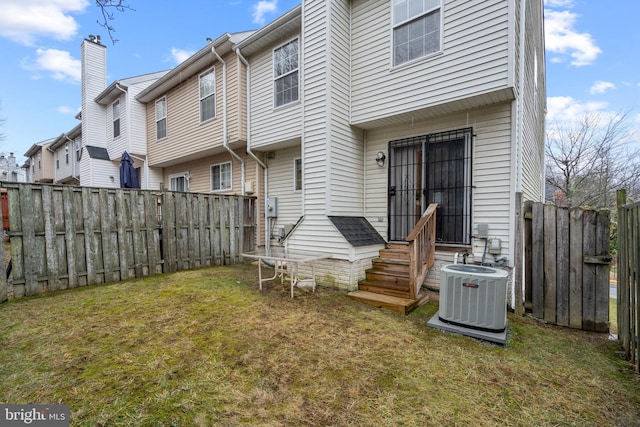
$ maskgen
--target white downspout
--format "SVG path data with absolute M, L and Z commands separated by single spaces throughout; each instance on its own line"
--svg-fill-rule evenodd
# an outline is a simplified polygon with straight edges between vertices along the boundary
M 265 216 L 264 220 L 265 226 L 265 247 L 268 251 L 270 247 L 270 222 L 267 216 L 267 208 L 266 206 L 268 194 L 268 166 L 258 158 L 251 150 L 251 114 L 250 73 L 250 64 L 242 55 L 239 48 L 235 48 L 235 51 L 238 57 L 245 64 L 246 70 L 246 88 L 247 120 L 246 118 L 247 126 L 246 136 L 247 140 L 247 153 L 263 168 L 264 174 L 264 204 Z
M 223 66 L 223 146 L 229 153 L 241 163 L 241 192 L 243 196 L 245 193 L 245 161 L 228 146 L 228 134 L 227 111 L 227 77 L 226 64 L 223 60 L 217 53 L 214 46 L 212 46 L 211 51 L 217 59 Z

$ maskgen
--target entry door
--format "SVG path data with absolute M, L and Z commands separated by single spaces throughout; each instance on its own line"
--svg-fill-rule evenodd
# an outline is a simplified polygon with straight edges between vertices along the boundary
M 423 153 L 426 137 L 418 137 L 390 143 L 389 150 L 389 195 L 388 199 L 389 213 L 389 241 L 404 241 L 421 216 L 424 210 L 424 192 Z

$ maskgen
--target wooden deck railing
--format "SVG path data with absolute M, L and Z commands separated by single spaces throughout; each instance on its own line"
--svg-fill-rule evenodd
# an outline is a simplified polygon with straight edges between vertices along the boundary
M 406 239 L 409 243 L 409 269 L 410 291 L 412 297 L 417 299 L 420 289 L 428 271 L 433 266 L 435 258 L 435 236 L 436 210 L 437 204 L 430 204 L 425 212 L 413 229 L 408 235 Z

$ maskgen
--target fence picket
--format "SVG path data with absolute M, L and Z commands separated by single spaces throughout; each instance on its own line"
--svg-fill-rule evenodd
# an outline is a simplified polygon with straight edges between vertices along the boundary
M 582 210 L 578 208 L 570 208 L 570 217 L 569 228 L 571 247 L 569 263 L 569 310 L 570 314 L 569 325 L 571 328 L 582 329 L 582 304 L 583 258 L 582 254 L 583 240 L 583 235 Z
M 569 275 L 570 253 L 573 248 L 569 240 L 569 211 L 565 208 L 557 208 L 556 213 L 557 222 L 556 261 L 556 324 L 563 326 L 569 326 Z

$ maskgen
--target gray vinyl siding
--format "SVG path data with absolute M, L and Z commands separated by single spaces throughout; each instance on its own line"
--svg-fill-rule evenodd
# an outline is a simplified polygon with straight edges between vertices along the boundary
M 502 241 L 503 253 L 512 261 L 510 238 L 511 177 L 511 128 L 512 124 L 511 103 L 505 103 L 479 109 L 465 111 L 431 120 L 410 123 L 400 126 L 380 128 L 366 132 L 367 149 L 365 155 L 367 160 L 365 173 L 366 189 L 365 216 L 383 237 L 387 239 L 388 164 L 380 168 L 373 159 L 378 151 L 382 151 L 388 155 L 388 143 L 393 140 L 469 127 L 473 128 L 474 135 L 472 148 L 472 230 L 477 233 L 477 223 L 488 223 L 490 237 L 499 237 Z M 482 254 L 484 241 L 473 240 L 471 252 Z
M 453 0 L 443 0 L 443 23 L 442 52 L 392 68 L 391 2 L 381 0 L 354 0 L 352 4 L 352 123 L 356 124 L 453 101 L 506 88 L 509 84 L 509 2 L 502 0 L 487 0 L 480 2 Z
M 273 49 L 285 43 L 298 37 L 300 47 L 302 43 L 299 34 L 291 34 L 289 38 L 283 39 L 281 44 L 271 46 L 250 58 L 251 70 L 251 147 L 257 149 L 268 149 L 269 145 L 280 142 L 301 138 L 301 105 L 300 101 L 274 108 L 273 54 Z M 302 77 L 303 73 L 299 70 L 299 87 L 302 87 Z M 300 67 L 302 67 L 302 61 L 299 61 Z

